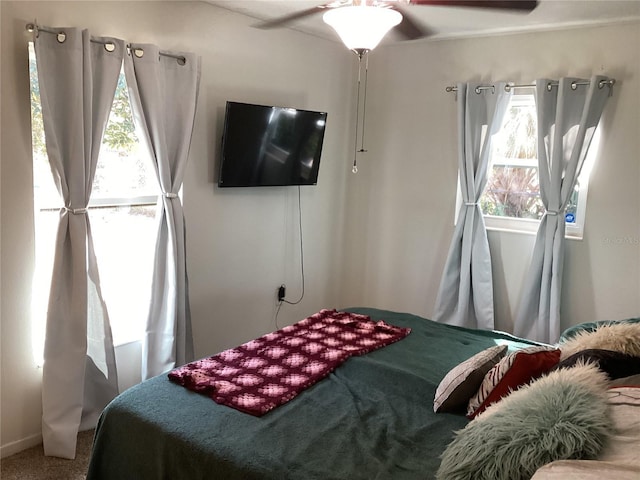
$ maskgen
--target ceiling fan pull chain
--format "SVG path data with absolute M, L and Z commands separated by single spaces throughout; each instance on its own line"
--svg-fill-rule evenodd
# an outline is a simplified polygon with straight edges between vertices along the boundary
M 361 72 L 362 66 L 362 53 L 356 52 L 358 56 L 358 73 L 357 84 L 356 107 L 355 136 L 354 149 L 354 153 L 352 171 L 354 174 L 358 172 L 357 163 L 357 155 L 358 151 L 357 148 L 358 138 L 360 97 Z
M 361 144 L 361 148 L 358 153 L 364 153 L 368 151 L 364 148 L 365 130 L 366 112 L 367 92 L 368 70 L 368 50 L 365 54 L 365 65 L 364 88 L 363 102 L 362 115 L 362 125 Z

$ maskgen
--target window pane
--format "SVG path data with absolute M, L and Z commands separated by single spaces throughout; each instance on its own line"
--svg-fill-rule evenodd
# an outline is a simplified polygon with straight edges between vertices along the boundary
M 104 301 L 107 305 L 115 344 L 120 344 L 142 338 L 149 305 L 156 235 L 155 205 L 91 208 L 89 212 Z
M 37 202 L 34 214 L 35 238 L 35 255 L 36 263 L 32 286 L 31 312 L 32 316 L 32 340 L 34 359 L 37 365 L 41 366 L 43 362 L 44 342 L 46 321 L 48 306 L 49 294 L 51 283 L 54 252 L 59 215 L 59 209 L 45 210 L 38 209 Z
M 89 213 L 103 296 L 108 309 L 115 345 L 121 344 L 142 338 L 146 317 L 148 313 L 156 234 L 155 205 L 89 208 Z M 58 224 L 59 212 L 56 208 L 37 212 L 36 217 L 36 234 L 37 274 L 34 278 L 34 294 L 32 307 L 35 319 L 34 330 L 34 344 L 36 353 L 42 351 L 49 290 L 50 286 L 56 233 Z
M 482 210 L 485 215 L 503 216 L 517 218 L 540 219 L 545 210 L 540 197 L 538 178 L 538 169 L 534 167 L 522 167 L 516 166 L 494 165 L 480 203 Z
M 537 168 L 537 138 L 535 100 L 532 94 L 520 94 L 512 97 L 500 130 L 493 139 L 491 161 L 492 166 L 489 170 L 487 186 L 480 200 L 481 207 L 485 215 L 539 220 L 545 211 L 540 198 Z
M 565 211 L 565 222 L 568 224 L 575 224 L 577 219 L 578 205 L 580 189 L 580 178 L 579 178 L 569 199 L 569 201 Z
M 140 145 L 136 136 L 127 89 L 124 72 L 121 72 L 118 82 L 96 169 L 92 191 L 92 200 L 98 200 L 102 198 L 128 198 L 157 195 L 159 190 L 158 184 L 153 166 L 146 152 Z
M 29 59 L 31 110 L 32 146 L 34 169 L 33 168 L 34 195 L 36 212 L 41 208 L 48 206 L 51 207 L 59 207 L 63 205 L 59 194 L 54 182 L 51 171 L 46 151 L 44 129 L 41 106 L 37 70 L 34 47 L 32 41 L 29 44 Z
M 488 171 L 487 185 L 480 199 L 481 208 L 488 228 L 533 232 L 545 211 L 540 196 L 537 153 L 537 118 L 534 94 L 524 89 L 518 89 L 511 99 L 500 130 L 494 136 L 492 140 L 491 165 Z M 596 132 L 590 151 L 577 184 L 569 199 L 565 212 L 565 221 L 567 225 L 567 236 L 581 237 L 584 221 L 589 172 L 593 159 L 593 153 L 597 151 L 598 132 Z
M 533 166 L 537 165 L 537 123 L 534 97 L 530 95 L 517 95 L 512 97 L 510 105 L 505 115 L 500 131 L 495 135 L 492 146 L 492 160 L 494 164 L 505 162 L 509 164 L 525 164 Z

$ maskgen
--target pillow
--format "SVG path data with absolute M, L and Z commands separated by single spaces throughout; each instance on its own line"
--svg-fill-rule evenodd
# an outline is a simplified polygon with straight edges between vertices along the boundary
M 621 352 L 636 356 L 640 356 L 640 323 L 634 323 L 620 322 L 622 323 L 600 325 L 595 330 L 591 331 L 586 330 L 578 332 L 570 339 L 559 345 L 562 352 L 561 357 L 561 361 L 576 353 L 582 350 L 593 349 L 603 349 Z
M 482 382 L 485 375 L 499 360 L 505 356 L 507 349 L 506 345 L 491 347 L 478 353 L 455 367 L 445 376 L 438 386 L 435 394 L 434 405 L 434 413 L 464 411 L 469 399 L 476 393 Z
M 530 383 L 489 408 L 475 420 L 457 432 L 455 438 L 444 451 L 441 464 L 436 475 L 436 480 L 529 480 L 537 469 L 550 462 L 563 459 L 594 459 L 612 433 L 612 423 L 609 417 L 606 374 L 592 364 L 582 364 L 570 369 L 558 370 Z
M 473 418 L 484 410 L 491 404 L 497 402 L 512 391 L 547 372 L 559 362 L 560 350 L 554 347 L 542 346 L 534 346 L 513 352 L 502 359 L 486 374 L 480 387 L 477 392 L 469 401 L 467 409 L 467 417 Z
M 574 354 L 557 364 L 552 370 L 563 368 L 571 368 L 579 362 L 585 363 L 589 362 L 593 363 L 608 375 L 609 379 L 613 380 L 618 378 L 632 376 L 630 375 L 640 374 L 640 357 L 620 352 L 600 349 L 587 349 Z
M 640 317 L 636 318 L 631 318 L 623 320 L 611 320 L 592 322 L 586 322 L 576 325 L 569 327 L 565 330 L 562 333 L 559 340 L 560 343 L 564 343 L 566 342 L 580 332 L 591 332 L 595 330 L 600 326 L 605 325 L 610 325 L 622 323 L 640 323 Z

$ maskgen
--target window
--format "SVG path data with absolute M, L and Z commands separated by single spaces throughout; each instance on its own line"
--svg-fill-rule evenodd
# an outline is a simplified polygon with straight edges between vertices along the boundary
M 149 158 L 140 147 L 135 134 L 124 74 L 121 71 L 95 174 L 91 200 L 88 207 L 103 296 L 109 313 L 115 345 L 141 339 L 150 299 L 151 283 L 157 228 L 155 217 L 158 187 L 154 169 Z M 36 247 L 36 269 L 33 288 L 34 350 L 41 360 L 47 307 L 59 213 L 62 201 L 54 183 L 46 152 L 35 55 L 32 42 L 29 47 L 34 175 L 34 192 Z
M 500 130 L 493 138 L 491 158 L 491 165 L 488 171 L 488 181 L 480 201 L 480 205 L 485 217 L 486 227 L 490 229 L 526 232 L 536 232 L 539 222 L 545 211 L 540 195 L 538 176 L 537 143 L 537 120 L 534 95 L 532 89 L 518 89 L 511 99 Z M 574 192 L 565 211 L 566 237 L 581 238 L 583 232 L 588 180 L 593 155 L 590 153 L 585 163 Z M 590 152 L 598 151 L 595 138 Z

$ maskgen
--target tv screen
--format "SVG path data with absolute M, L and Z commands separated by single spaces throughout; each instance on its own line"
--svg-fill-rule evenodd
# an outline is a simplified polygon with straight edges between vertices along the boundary
M 225 187 L 279 186 L 292 185 L 316 185 L 325 129 L 327 113 L 280 107 L 249 104 L 227 101 L 226 108 L 218 186 Z

